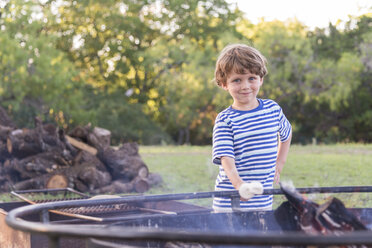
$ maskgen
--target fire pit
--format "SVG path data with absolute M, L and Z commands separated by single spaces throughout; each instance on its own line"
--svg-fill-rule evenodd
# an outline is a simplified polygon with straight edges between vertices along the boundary
M 183 205 L 178 200 L 206 198 L 215 196 L 230 197 L 234 199 L 239 199 L 238 191 L 224 191 L 222 192 L 206 192 L 160 195 L 134 196 L 106 199 L 80 200 L 56 202 L 21 207 L 10 211 L 6 220 L 9 226 L 23 231 L 47 235 L 49 239 L 49 247 L 59 247 L 59 238 L 64 237 L 70 237 L 86 239 L 88 247 L 121 247 L 129 245 L 139 247 L 177 247 L 190 246 L 196 243 L 209 247 L 226 247 L 234 245 L 255 246 L 299 246 L 308 245 L 319 246 L 342 245 L 365 245 L 372 246 L 372 232 L 368 230 L 322 235 L 311 235 L 296 231 L 284 231 L 276 220 L 274 211 L 254 212 L 240 212 L 237 205 L 233 207 L 236 211 L 229 213 L 214 213 L 207 209 L 189 205 Z M 153 206 L 165 201 L 179 204 L 180 211 L 174 211 L 156 208 L 145 213 L 119 214 L 106 215 L 94 213 L 89 216 L 100 219 L 95 220 L 74 218 L 56 221 L 51 220 L 49 210 L 83 209 L 95 206 L 107 206 L 112 207 L 124 204 L 135 206 Z M 296 189 L 301 193 L 339 193 L 372 192 L 372 186 L 362 186 L 360 187 L 329 187 Z M 354 208 L 349 210 L 370 229 L 372 225 L 372 208 Z M 27 216 L 38 214 L 42 217 L 40 222 L 26 220 Z M 283 194 L 282 190 L 278 189 L 265 190 L 263 194 Z

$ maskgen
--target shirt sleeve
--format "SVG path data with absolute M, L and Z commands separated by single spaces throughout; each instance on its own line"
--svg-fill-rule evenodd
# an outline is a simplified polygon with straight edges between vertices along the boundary
M 219 165 L 221 165 L 221 157 L 225 156 L 235 158 L 233 146 L 233 133 L 230 125 L 227 124 L 226 121 L 222 120 L 217 117 L 213 130 L 213 163 Z
M 281 142 L 285 142 L 290 136 L 292 129 L 290 122 L 288 121 L 281 108 L 280 107 L 279 118 L 279 129 L 278 131 L 280 139 Z

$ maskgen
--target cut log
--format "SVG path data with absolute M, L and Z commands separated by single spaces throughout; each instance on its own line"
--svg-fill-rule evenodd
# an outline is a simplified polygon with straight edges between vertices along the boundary
M 14 168 L 14 163 L 18 163 L 18 159 L 14 158 L 12 159 L 7 159 L 3 164 L 3 166 L 2 171 L 7 180 L 10 184 L 14 184 L 16 182 L 20 181 L 20 177 L 19 172 L 17 172 Z
M 123 180 L 116 180 L 114 181 L 110 184 L 106 186 L 100 188 L 93 191 L 93 193 L 97 194 L 108 193 L 114 193 L 119 194 L 135 192 L 139 193 L 143 193 L 149 190 L 150 186 L 146 178 L 138 178 L 138 177 L 129 182 L 127 182 Z
M 101 188 L 100 188 L 92 192 L 96 194 L 109 193 L 129 193 L 133 191 L 133 183 L 127 182 L 125 182 L 121 180 L 115 180 L 110 184 Z
M 88 135 L 91 131 L 91 125 L 89 122 L 89 124 L 83 127 L 79 126 L 75 127 L 72 131 L 68 132 L 68 135 L 71 137 L 76 138 L 84 142 L 87 142 L 87 139 Z
M 75 179 L 74 182 L 74 188 L 81 192 L 88 192 L 89 189 L 87 185 L 86 185 L 78 179 Z
M 9 178 L 9 177 L 5 171 L 4 167 L 0 161 L 0 191 L 3 192 L 7 191 L 8 193 L 11 189 L 11 184 Z
M 154 182 L 153 178 L 149 176 L 149 170 L 139 155 L 137 143 L 125 143 L 116 149 L 110 147 L 111 139 L 111 131 L 98 127 L 92 128 L 90 124 L 83 127 L 77 127 L 66 135 L 64 130 L 52 123 L 43 124 L 41 117 L 35 117 L 35 129 L 16 129 L 7 118 L 0 109 L 0 190 L 12 188 L 19 189 L 61 188 L 70 187 L 85 192 L 96 192 L 102 193 L 113 192 L 120 193 L 137 192 L 141 193 L 147 191 Z
M 12 127 L 4 126 L 0 125 L 0 141 L 6 142 L 7 137 L 10 132 L 14 130 Z
M 99 150 L 102 149 L 104 149 L 110 146 L 111 142 L 111 133 L 109 130 L 98 127 L 95 127 L 92 132 L 88 134 L 87 139 L 88 144 L 89 144 Z
M 149 182 L 150 187 L 162 184 L 163 182 L 163 180 L 161 175 L 157 173 L 149 173 L 149 174 L 147 178 L 148 184 Z
M 87 151 L 88 152 L 94 155 L 98 154 L 97 153 L 97 149 L 75 139 L 67 135 L 65 136 L 68 142 L 75 147 L 81 150 Z
M 46 188 L 51 178 L 55 176 L 55 174 L 46 174 L 44 175 L 26 180 L 14 184 L 13 188 L 16 190 L 20 190 L 37 189 L 41 189 Z M 67 184 L 68 185 L 69 185 L 68 181 Z
M 71 154 L 72 157 L 75 157 L 79 150 L 77 149 L 73 146 L 71 144 L 67 139 L 65 133 L 62 129 L 59 129 L 58 132 L 60 140 L 64 143 L 65 146 L 67 151 Z M 65 150 L 64 152 L 66 152 Z
M 64 188 L 68 187 L 68 180 L 66 176 L 61 174 L 54 174 L 56 175 L 52 175 L 48 180 L 47 178 L 46 187 L 48 189 Z
M 128 142 L 130 143 L 123 143 L 119 148 L 120 152 L 121 151 L 128 156 L 134 156 L 138 155 L 138 150 L 139 152 L 138 145 L 139 144 L 132 142 Z
M 63 155 L 58 152 L 54 151 L 55 152 L 47 152 L 41 153 L 18 160 L 12 160 L 12 168 L 18 172 L 22 179 L 27 179 L 40 176 L 41 175 L 53 172 L 70 166 L 72 164 L 64 158 Z
M 137 177 L 130 183 L 133 184 L 133 190 L 138 193 L 143 193 L 149 190 L 150 186 L 147 180 L 144 178 Z
M 79 151 L 73 160 L 73 166 L 78 166 L 81 164 L 85 163 L 95 167 L 99 170 L 102 171 L 107 171 L 107 169 L 103 162 L 96 156 L 86 151 Z
M 97 188 L 100 188 L 110 183 L 111 181 L 111 175 L 107 172 L 98 170 L 96 167 L 90 166 L 87 164 L 82 164 L 83 169 L 81 169 L 78 175 L 78 179 L 79 179 L 88 187 L 89 191 L 91 191 Z
M 41 133 L 41 136 L 43 144 L 43 151 L 54 151 L 63 152 L 67 149 L 66 144 L 64 137 L 61 137 L 61 135 L 64 135 L 56 125 L 50 124 L 42 125 L 42 123 L 38 123 L 38 126 L 36 130 Z
M 125 178 L 129 180 L 132 180 L 139 175 L 140 172 L 141 177 L 146 177 L 148 173 L 148 169 L 146 165 L 138 154 L 132 155 L 136 153 L 133 149 L 129 150 L 124 147 L 124 149 L 121 148 L 117 150 L 109 147 L 98 154 L 98 157 L 105 163 L 114 179 L 118 179 Z M 128 150 L 129 152 L 131 155 L 128 155 Z
M 43 144 L 42 140 L 41 135 L 36 132 L 36 130 L 25 129 L 21 130 L 22 129 L 16 129 L 9 134 L 7 138 L 7 146 L 9 154 L 10 154 L 18 158 L 24 158 L 28 156 L 34 155 L 43 151 Z
M 143 166 L 138 169 L 137 177 L 142 178 L 147 178 L 149 174 L 149 171 L 147 166 Z
M 12 157 L 11 156 L 9 152 L 8 153 L 8 149 L 6 143 L 0 140 L 0 162 L 3 162 L 8 159 Z

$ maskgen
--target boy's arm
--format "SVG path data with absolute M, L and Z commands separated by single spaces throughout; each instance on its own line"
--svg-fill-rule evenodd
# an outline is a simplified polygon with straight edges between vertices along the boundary
M 240 187 L 244 182 L 239 175 L 235 164 L 235 159 L 230 157 L 221 157 L 221 163 L 224 170 L 227 176 L 234 187 L 235 189 L 239 190 Z
M 276 170 L 274 179 L 274 183 L 277 184 L 279 183 L 280 179 L 280 174 L 283 168 L 286 161 L 290 146 L 291 142 L 292 134 L 290 134 L 289 138 L 284 142 L 279 142 L 278 152 L 276 164 Z

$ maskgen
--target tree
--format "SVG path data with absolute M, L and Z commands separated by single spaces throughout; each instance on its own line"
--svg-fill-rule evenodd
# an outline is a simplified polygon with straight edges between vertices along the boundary
M 3 30 L 0 34 L 0 41 L 2 45 L 0 48 L 0 70 L 1 74 L 0 87 L 0 101 L 2 106 L 8 109 L 13 115 L 15 121 L 21 126 L 28 126 L 33 125 L 33 118 L 37 115 L 43 116 L 47 120 L 53 120 L 60 124 L 65 126 L 71 122 L 84 118 L 84 114 L 77 113 L 79 108 L 83 103 L 79 88 L 81 83 L 73 66 L 63 53 L 54 47 L 56 37 L 45 33 L 45 23 L 49 14 L 38 8 L 35 13 L 35 4 L 31 1 L 26 3 L 16 1 L 11 4 L 7 4 L 0 20 L 0 25 Z

